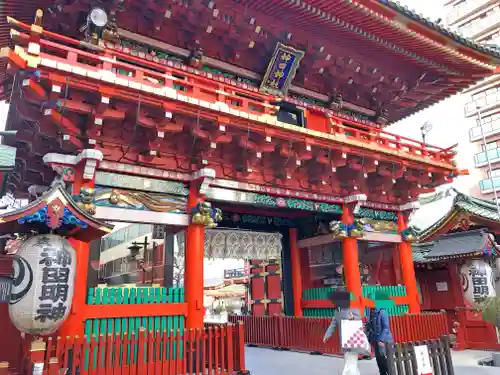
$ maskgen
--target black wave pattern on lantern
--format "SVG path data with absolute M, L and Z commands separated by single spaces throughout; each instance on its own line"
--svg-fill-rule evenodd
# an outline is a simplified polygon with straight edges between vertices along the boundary
M 13 277 L 12 290 L 9 304 L 13 305 L 16 304 L 22 300 L 25 295 L 29 292 L 33 283 L 33 271 L 30 265 L 23 257 L 19 256 L 15 256 L 13 264 Z
M 462 290 L 465 292 L 467 292 L 469 288 L 469 280 L 467 276 L 463 273 L 460 274 L 461 278 Z

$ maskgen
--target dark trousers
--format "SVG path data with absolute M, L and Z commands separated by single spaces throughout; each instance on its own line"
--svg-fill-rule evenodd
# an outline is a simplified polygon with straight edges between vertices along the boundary
M 388 375 L 388 361 L 385 352 L 385 348 L 380 347 L 378 343 L 373 344 L 377 365 L 378 366 L 380 375 Z

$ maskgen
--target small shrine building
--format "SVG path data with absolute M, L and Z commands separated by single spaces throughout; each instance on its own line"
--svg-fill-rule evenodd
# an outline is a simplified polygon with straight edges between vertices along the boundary
M 421 228 L 417 242 L 412 245 L 416 276 L 420 293 L 422 310 L 432 311 L 443 310 L 447 312 L 450 332 L 460 331 L 462 348 L 489 349 L 496 349 L 500 347 L 500 336 L 497 329 L 481 320 L 481 313 L 474 307 L 486 298 L 500 295 L 500 248 L 498 244 L 500 237 L 500 220 L 495 203 L 465 195 L 451 188 L 445 190 L 420 198 L 421 206 L 410 223 Z M 433 223 L 425 228 L 423 223 Z

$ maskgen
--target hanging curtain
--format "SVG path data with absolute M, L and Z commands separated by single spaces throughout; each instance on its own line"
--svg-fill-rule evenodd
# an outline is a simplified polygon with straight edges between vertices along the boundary
M 282 234 L 278 233 L 256 232 L 240 230 L 222 229 L 205 229 L 205 243 L 204 247 L 205 257 L 215 259 L 258 259 L 262 260 L 277 259 L 281 259 L 282 241 Z M 183 255 L 184 252 L 184 233 L 182 232 L 177 234 L 179 250 Z
M 222 259 L 226 258 L 231 259 L 259 259 L 263 260 L 274 259 L 278 259 L 281 257 L 282 243 L 282 235 L 279 233 L 273 233 L 257 232 L 237 230 L 213 229 L 205 231 L 205 257 Z

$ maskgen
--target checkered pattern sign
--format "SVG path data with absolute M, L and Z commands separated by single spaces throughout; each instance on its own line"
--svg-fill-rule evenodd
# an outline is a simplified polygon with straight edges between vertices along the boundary
M 370 351 L 370 345 L 368 341 L 367 337 L 363 329 L 362 321 L 358 320 L 343 320 L 341 329 L 342 341 L 342 348 L 347 349 L 361 350 Z

